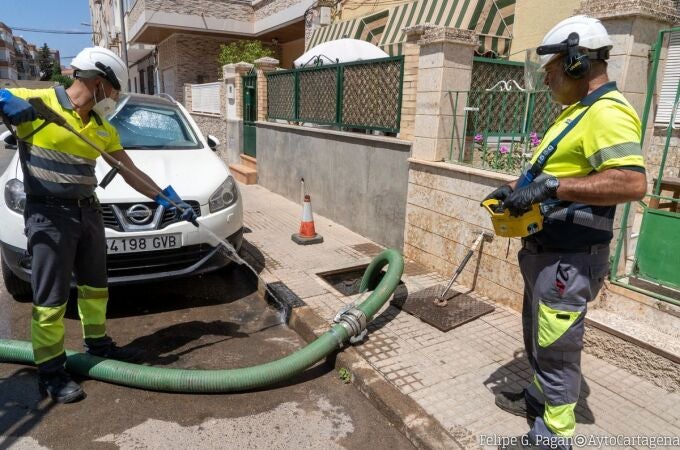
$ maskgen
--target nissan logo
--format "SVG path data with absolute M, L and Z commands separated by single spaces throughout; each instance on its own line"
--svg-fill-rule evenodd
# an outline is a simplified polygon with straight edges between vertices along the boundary
M 135 204 L 126 210 L 125 214 L 129 221 L 135 224 L 141 225 L 146 223 L 152 218 L 153 212 L 148 206 L 141 204 Z

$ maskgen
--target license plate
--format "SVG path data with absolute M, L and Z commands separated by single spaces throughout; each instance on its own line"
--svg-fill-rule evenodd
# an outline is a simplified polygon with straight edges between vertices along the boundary
M 162 235 L 125 238 L 111 238 L 107 239 L 107 253 L 112 254 L 129 253 L 172 249 L 181 247 L 181 232 L 174 234 L 168 234 Z

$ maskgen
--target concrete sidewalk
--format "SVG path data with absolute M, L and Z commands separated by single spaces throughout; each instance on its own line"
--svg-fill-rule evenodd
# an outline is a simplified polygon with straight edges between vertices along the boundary
M 388 302 L 370 324 L 368 338 L 354 349 L 380 377 L 417 404 L 443 427 L 461 448 L 495 448 L 493 436 L 518 436 L 529 430 L 526 420 L 503 412 L 494 405 L 494 393 L 503 390 L 520 390 L 529 379 L 530 369 L 522 351 L 521 318 L 518 313 L 498 305 L 493 313 L 444 333 L 393 306 Z M 326 323 L 311 325 L 319 332 L 325 332 L 338 310 L 355 299 L 341 294 L 319 277 L 319 273 L 368 263 L 381 247 L 344 227 L 318 215 L 314 216 L 316 229 L 324 238 L 322 245 L 298 246 L 289 237 L 299 229 L 301 206 L 256 185 L 240 186 L 244 199 L 245 225 L 251 230 L 244 236 L 254 247 L 263 269 L 261 274 L 267 283 L 281 281 Z M 582 364 L 584 377 L 580 401 L 577 407 L 577 435 L 636 437 L 680 436 L 680 393 L 667 391 L 636 375 L 584 352 Z M 408 260 L 402 279 L 409 293 L 446 281 L 443 277 Z M 639 443 L 621 441 L 615 448 L 646 448 Z M 467 291 L 466 287 L 453 285 L 463 292 Z

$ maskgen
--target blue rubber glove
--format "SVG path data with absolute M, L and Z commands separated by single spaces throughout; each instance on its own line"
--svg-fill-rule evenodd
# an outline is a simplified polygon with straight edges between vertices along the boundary
M 10 121 L 12 125 L 18 125 L 24 122 L 36 120 L 37 116 L 35 109 L 25 100 L 14 95 L 8 89 L 0 89 L 0 108 L 4 114 Z
M 167 200 L 160 195 L 162 194 L 157 195 L 154 199 L 156 203 L 175 213 L 176 216 L 197 226 L 197 221 L 196 223 L 197 216 L 190 205 L 183 201 L 169 184 L 162 192 L 163 195 L 179 206 L 180 210 L 174 206 Z

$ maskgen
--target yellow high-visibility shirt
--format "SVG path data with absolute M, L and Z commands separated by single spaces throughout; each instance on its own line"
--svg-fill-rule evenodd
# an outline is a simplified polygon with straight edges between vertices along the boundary
M 96 158 L 100 156 L 99 152 L 69 131 L 55 124 L 50 124 L 25 140 L 29 145 L 20 144 L 20 154 L 24 178 L 24 186 L 26 194 L 41 196 L 53 196 L 63 198 L 84 198 L 92 195 L 97 184 L 95 173 Z M 8 89 L 13 95 L 26 99 L 39 96 L 48 106 L 65 119 L 74 129 L 94 143 L 103 151 L 111 153 L 122 149 L 118 132 L 108 121 L 93 113 L 85 124 L 75 110 L 65 90 L 61 85 L 54 88 L 42 89 L 28 89 L 22 88 Z M 31 122 L 24 122 L 17 127 L 17 133 L 20 138 L 26 137 L 43 124 L 43 120 L 39 118 Z
M 637 167 L 644 168 L 644 164 L 641 146 L 641 123 L 636 112 L 621 93 L 616 88 L 615 82 L 609 82 L 577 103 L 565 108 L 546 133 L 531 160 L 532 164 L 543 149 L 564 130 L 568 124 L 589 107 L 587 113 L 559 143 L 557 150 L 548 160 L 542 171 L 560 178 L 567 177 L 580 177 L 614 167 Z M 598 101 L 594 101 L 602 88 L 605 92 Z
M 641 145 L 641 125 L 638 115 L 630 104 L 617 89 L 615 82 L 610 82 L 590 93 L 579 102 L 564 109 L 543 137 L 530 162 L 534 163 L 543 150 L 574 120 L 587 109 L 584 116 L 575 125 L 558 143 L 556 151 L 549 157 L 542 171 L 557 178 L 584 177 L 595 172 L 616 168 L 639 171 L 644 173 L 645 169 Z M 613 238 L 613 223 L 616 206 L 599 206 L 563 201 L 544 207 L 544 229 L 527 239 L 551 247 L 571 248 L 606 243 Z

